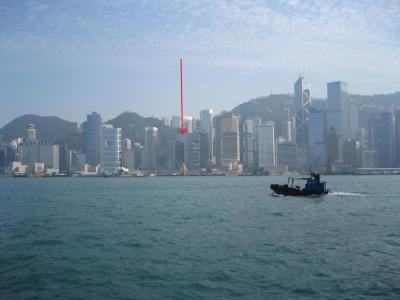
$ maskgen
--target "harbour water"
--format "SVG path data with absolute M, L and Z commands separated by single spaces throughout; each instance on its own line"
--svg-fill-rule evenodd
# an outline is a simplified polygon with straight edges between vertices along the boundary
M 400 299 L 400 176 L 326 176 L 332 194 L 317 198 L 272 197 L 269 184 L 285 182 L 285 177 L 158 177 L 136 178 L 18 178 L 0 177 L 0 299 L 279 299 Z

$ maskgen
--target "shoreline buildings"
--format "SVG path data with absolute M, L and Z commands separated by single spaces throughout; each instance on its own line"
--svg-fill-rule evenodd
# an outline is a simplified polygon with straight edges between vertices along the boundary
M 129 115 L 134 119 L 115 122 L 124 128 L 115 128 L 110 124 L 104 124 L 100 114 L 94 112 L 87 115 L 86 121 L 74 136 L 65 135 L 50 141 L 40 139 L 43 127 L 36 127 L 32 121 L 26 121 L 24 133 L 10 141 L 0 141 L 0 173 L 21 172 L 44 174 L 80 174 L 84 175 L 152 173 L 167 174 L 179 174 L 182 168 L 189 174 L 262 174 L 307 173 L 311 170 L 323 173 L 344 173 L 359 172 L 363 174 L 377 168 L 394 170 L 400 166 L 400 103 L 389 102 L 369 103 L 365 100 L 361 101 L 358 95 L 349 95 L 347 84 L 341 80 L 326 83 L 327 99 L 311 98 L 310 85 L 301 74 L 294 84 L 294 95 L 273 95 L 264 99 L 254 99 L 230 112 L 224 111 L 214 116 L 212 109 L 202 109 L 197 117 L 185 116 L 183 121 L 189 132 L 181 136 L 177 130 L 181 125 L 181 118 L 176 116 L 161 119 L 153 118 L 145 119 L 135 114 Z M 132 132 L 133 127 L 139 131 Z

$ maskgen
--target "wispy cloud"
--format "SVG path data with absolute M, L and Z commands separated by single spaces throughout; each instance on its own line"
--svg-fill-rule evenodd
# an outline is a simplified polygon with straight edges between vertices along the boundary
M 341 69 L 345 72 L 393 72 L 400 72 L 400 0 L 378 1 L 363 0 L 357 1 L 331 1 L 317 0 L 313 1 L 283 0 L 271 1 L 225 0 L 127 1 L 98 1 L 72 2 L 64 1 L 37 1 L 25 2 L 1 2 L 0 12 L 0 53 L 28 52 L 85 53 L 114 52 L 123 55 L 139 52 L 152 53 L 183 53 L 190 56 L 194 62 L 231 67 L 252 67 L 297 70 L 304 65 L 311 71 L 335 70 Z

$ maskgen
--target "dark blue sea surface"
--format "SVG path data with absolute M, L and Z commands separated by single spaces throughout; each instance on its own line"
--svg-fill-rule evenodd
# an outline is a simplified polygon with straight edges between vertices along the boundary
M 400 176 L 326 176 L 333 194 L 315 198 L 272 197 L 269 184 L 284 182 L 285 177 L 158 177 L 136 178 L 18 178 L 0 177 L 0 299 L 285 299 L 400 299 Z

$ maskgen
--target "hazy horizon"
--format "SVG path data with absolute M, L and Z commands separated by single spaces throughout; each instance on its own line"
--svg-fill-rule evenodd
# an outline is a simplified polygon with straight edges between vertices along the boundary
M 83 3 L 63 1 L 3 1 L 0 7 L 0 128 L 16 117 L 25 114 L 54 115 L 67 120 L 81 122 L 87 113 L 98 111 L 106 121 L 125 111 L 132 111 L 141 115 L 168 116 L 179 114 L 179 57 L 184 59 L 185 114 L 197 116 L 201 109 L 211 108 L 216 112 L 232 108 L 245 101 L 272 93 L 292 93 L 294 81 L 302 71 L 310 83 L 312 97 L 326 98 L 326 82 L 340 80 L 348 83 L 349 93 L 369 95 L 399 91 L 400 65 L 400 3 L 396 0 L 379 2 L 369 1 L 300 2 L 295 0 L 259 1 L 120 1 L 87 1 Z

